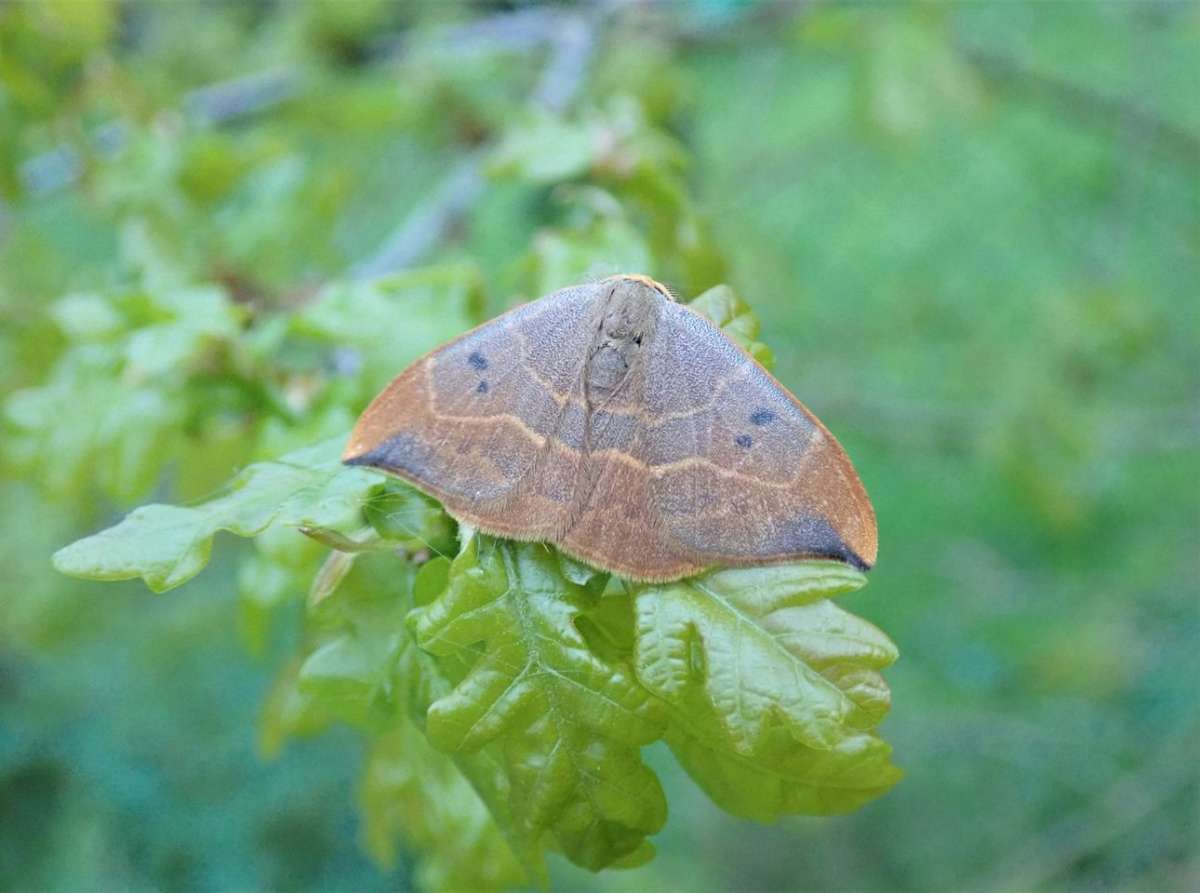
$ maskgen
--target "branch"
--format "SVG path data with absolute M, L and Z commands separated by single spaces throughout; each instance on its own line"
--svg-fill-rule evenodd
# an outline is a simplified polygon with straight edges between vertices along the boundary
M 305 69 L 293 65 L 242 75 L 191 90 L 185 94 L 180 105 L 187 120 L 198 126 L 219 126 L 238 119 L 264 113 L 307 91 L 312 84 Z M 427 37 L 445 52 L 474 53 L 499 50 L 526 51 L 554 38 L 565 16 L 553 10 L 533 9 L 500 14 L 434 31 Z M 24 190 L 32 196 L 46 196 L 75 184 L 84 173 L 85 150 L 66 142 L 22 161 L 18 172 Z M 100 125 L 90 135 L 91 150 L 101 158 L 111 158 L 127 145 L 133 128 L 126 120 L 112 119 Z M 406 33 L 377 39 L 371 48 L 371 58 L 380 62 L 393 60 L 409 50 L 413 39 Z
M 1028 68 L 1011 58 L 975 47 L 963 46 L 959 51 L 993 82 L 1027 90 L 1032 96 L 1042 98 L 1081 117 L 1090 123 L 1107 129 L 1128 127 L 1131 132 L 1138 133 L 1147 144 L 1192 165 L 1200 163 L 1200 135 L 1163 118 L 1135 100 L 1099 93 L 1079 84 Z
M 304 72 L 295 65 L 238 77 L 191 91 L 184 96 L 183 107 L 188 117 L 200 124 L 217 125 L 276 107 L 301 92 L 306 87 Z
M 435 188 L 429 198 L 410 213 L 383 242 L 374 254 L 351 269 L 350 274 L 353 279 L 370 278 L 406 268 L 417 262 L 459 226 L 483 191 L 485 180 L 482 170 L 487 148 L 471 151 Z M 554 112 L 561 112 L 567 107 L 582 85 L 594 47 L 599 15 L 592 19 L 578 14 L 551 14 L 538 10 L 542 15 L 539 20 L 552 26 L 547 35 L 551 42 L 550 57 L 530 98 L 531 102 Z M 519 33 L 528 37 L 529 21 L 522 18 L 523 30 Z
M 366 279 L 407 268 L 426 255 L 464 218 L 483 190 L 482 153 L 477 150 L 459 162 L 434 190 L 430 198 L 416 208 L 392 232 L 372 256 L 352 267 L 349 274 L 352 279 Z
M 542 7 L 535 7 L 515 11 L 499 13 L 461 24 L 443 26 L 422 32 L 421 45 L 434 45 L 440 51 L 463 55 L 503 49 L 509 51 L 521 52 L 533 50 L 545 43 L 564 13 Z M 388 60 L 397 58 L 409 50 L 411 38 L 406 32 L 384 36 L 373 41 L 370 52 L 373 57 Z

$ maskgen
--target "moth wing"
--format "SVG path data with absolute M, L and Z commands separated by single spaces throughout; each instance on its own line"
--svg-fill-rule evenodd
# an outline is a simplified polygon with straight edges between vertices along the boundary
M 645 374 L 645 406 L 648 419 L 644 450 L 650 469 L 651 500 L 663 529 L 700 565 L 740 565 L 808 558 L 830 558 L 868 569 L 876 560 L 877 534 L 874 512 L 861 481 L 839 443 L 820 421 L 753 359 L 704 318 L 684 306 L 668 302 L 647 359 Z
M 553 445 L 572 394 L 578 390 L 603 287 L 595 283 L 559 291 L 503 315 L 432 351 L 403 371 L 366 409 L 351 435 L 343 460 L 351 464 L 368 465 L 400 476 L 441 501 L 451 514 L 490 532 L 523 539 L 547 538 L 560 527 L 573 491 L 576 456 Z

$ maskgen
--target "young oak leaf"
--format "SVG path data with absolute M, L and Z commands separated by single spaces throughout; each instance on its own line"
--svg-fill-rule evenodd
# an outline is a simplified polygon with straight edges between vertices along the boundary
M 365 842 L 372 855 L 384 865 L 393 863 L 397 836 L 419 857 L 417 872 L 422 889 L 496 889 L 517 885 L 528 874 L 543 877 L 536 855 L 522 852 L 528 865 L 522 868 L 505 838 L 511 822 L 506 811 L 507 786 L 486 757 L 475 754 L 451 758 L 433 749 L 420 731 L 429 706 L 453 688 L 435 658 L 417 648 L 403 618 L 422 597 L 423 578 L 437 577 L 449 562 L 442 557 L 426 563 L 418 572 L 411 564 L 380 553 L 357 553 L 341 585 L 324 600 L 309 609 L 305 653 L 282 673 L 264 710 L 261 732 L 263 750 L 276 754 L 287 738 L 319 731 L 338 720 L 375 734 L 360 783 L 360 807 L 363 814 Z
M 788 814 L 825 815 L 850 811 L 887 791 L 902 775 L 890 761 L 891 747 L 870 731 L 888 710 L 890 694 L 878 671 L 896 659 L 896 648 L 878 628 L 836 606 L 828 597 L 863 585 L 861 573 L 834 562 L 805 562 L 788 565 L 720 571 L 669 587 L 647 587 L 635 593 L 633 646 L 640 679 L 670 704 L 670 721 L 664 738 L 686 771 L 719 806 L 735 815 L 766 822 Z M 786 696 L 791 685 L 797 697 Z M 832 713 L 820 712 L 835 703 Z
M 317 605 L 309 605 L 308 624 L 310 639 L 307 655 L 295 676 L 296 691 L 326 712 L 357 726 L 376 729 L 393 724 L 399 716 L 422 721 L 431 703 L 450 692 L 450 686 L 432 657 L 418 649 L 404 621 L 417 599 L 418 581 L 430 569 L 427 564 L 418 571 L 411 563 L 399 561 L 393 556 L 377 553 L 358 553 L 338 589 Z
M 406 714 L 408 705 L 405 690 L 396 684 L 395 667 L 411 644 L 404 622 L 409 600 L 395 597 L 394 588 L 406 586 L 413 572 L 408 566 L 380 556 L 359 556 L 336 597 L 327 599 L 315 611 L 328 614 L 318 622 L 331 626 L 326 635 L 306 657 L 299 669 L 296 681 L 298 693 L 316 702 L 324 702 L 327 711 L 342 721 L 366 728 L 376 728 Z M 394 585 L 368 589 L 369 582 L 387 570 L 396 579 Z
M 571 860 L 593 871 L 626 859 L 643 860 L 650 851 L 646 837 L 660 829 L 666 818 L 665 800 L 656 776 L 641 760 L 639 748 L 657 739 L 663 730 L 662 706 L 638 684 L 627 664 L 607 662 L 592 652 L 574 624 L 595 596 L 566 577 L 554 553 L 543 546 L 504 542 L 476 535 L 452 564 L 442 596 L 414 612 L 410 620 L 419 645 L 434 655 L 473 661 L 453 691 L 431 704 L 425 729 L 434 745 L 451 754 L 472 754 L 485 749 L 496 755 L 507 776 L 508 806 L 522 850 L 537 850 L 547 833 Z
M 452 760 L 432 747 L 413 723 L 407 720 L 372 741 L 359 785 L 359 804 L 363 819 L 363 839 L 367 850 L 380 864 L 391 867 L 395 862 L 397 837 L 421 857 L 415 872 L 418 890 L 436 891 L 509 889 L 524 883 L 525 876 L 480 797 Z
M 860 572 L 836 562 L 804 562 L 767 567 L 720 570 L 675 583 L 643 586 L 635 592 L 636 637 L 633 657 L 638 678 L 652 693 L 685 712 L 712 711 L 722 740 L 743 756 L 756 756 L 773 724 L 780 723 L 795 740 L 817 751 L 835 748 L 852 729 L 872 725 L 887 695 L 881 679 L 876 686 L 850 671 L 859 668 L 873 670 L 894 660 L 895 648 L 879 630 L 831 605 L 819 604 L 829 596 L 862 586 L 866 579 Z M 834 679 L 856 682 L 845 692 Z M 835 679 L 822 674 L 830 669 Z
M 768 370 L 774 364 L 774 356 L 768 346 L 757 340 L 760 330 L 760 323 L 755 313 L 728 285 L 723 284 L 712 287 L 689 302 L 688 306 L 707 318 L 721 329 Z
M 717 805 L 733 815 L 761 822 L 772 822 L 784 815 L 828 815 L 849 812 L 885 793 L 900 779 L 903 772 L 890 762 L 891 746 L 874 734 L 858 732 L 844 736 L 830 749 L 818 750 L 796 742 L 783 728 L 770 729 L 753 757 L 744 756 L 723 741 L 716 716 L 675 711 L 664 738 L 683 768 Z
M 366 399 L 383 387 L 401 368 L 436 345 L 479 323 L 484 297 L 482 276 L 473 264 L 455 264 L 406 271 L 373 278 L 332 282 L 310 303 L 288 319 L 289 334 L 299 342 L 312 341 L 333 348 L 340 357 L 335 363 L 355 370 L 349 379 L 358 399 Z
M 872 729 L 879 723 L 890 708 L 890 691 L 879 671 L 894 662 L 898 655 L 895 646 L 882 631 L 867 621 L 843 609 L 827 598 L 816 602 L 776 610 L 765 619 L 764 626 L 788 650 L 802 659 L 838 688 L 856 707 L 846 718 L 848 726 L 857 729 Z
M 60 549 L 53 557 L 54 568 L 68 575 L 101 580 L 117 580 L 141 577 L 152 590 L 163 593 L 193 578 L 209 561 L 213 536 L 222 529 L 243 537 L 256 536 L 274 523 L 293 527 L 354 528 L 362 526 L 362 505 L 368 494 L 380 487 L 379 478 L 368 472 L 343 466 L 339 460 L 342 437 L 273 460 L 249 466 L 231 482 L 227 494 L 194 507 L 152 504 L 134 510 L 119 524 Z

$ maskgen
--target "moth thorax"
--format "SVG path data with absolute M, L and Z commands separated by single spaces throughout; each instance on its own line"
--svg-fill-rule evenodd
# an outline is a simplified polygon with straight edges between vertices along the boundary
M 602 393 L 616 391 L 638 361 L 641 353 L 649 344 L 658 315 L 658 304 L 663 298 L 638 280 L 623 279 L 617 281 L 602 310 L 602 319 L 588 360 L 587 381 L 590 391 Z

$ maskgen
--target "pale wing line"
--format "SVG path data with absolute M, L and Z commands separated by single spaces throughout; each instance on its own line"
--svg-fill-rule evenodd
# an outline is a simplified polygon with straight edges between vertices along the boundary
M 721 374 L 709 400 L 699 407 L 688 411 L 669 414 L 664 419 L 688 419 L 691 438 L 691 457 L 656 466 L 647 466 L 651 478 L 656 480 L 675 470 L 693 466 L 707 466 L 721 475 L 737 478 L 778 489 L 790 489 L 788 484 L 781 485 L 762 481 L 752 476 L 743 474 L 733 469 L 725 469 L 700 454 L 700 439 L 697 421 L 705 413 L 714 412 L 720 398 L 741 370 L 742 366 L 735 366 L 732 372 Z M 653 495 L 655 512 L 659 519 L 664 536 L 672 542 L 681 554 L 690 554 L 694 560 L 703 563 L 710 556 L 692 544 L 685 543 L 680 538 L 673 524 L 661 510 L 653 483 L 650 488 Z M 646 436 L 653 438 L 657 426 L 650 426 Z M 725 515 L 726 511 L 719 513 L 718 517 Z
M 571 449 L 562 441 L 560 434 L 571 398 L 570 392 L 559 402 L 560 394 L 538 374 L 534 365 L 528 361 L 528 340 L 519 328 L 514 325 L 513 329 L 517 337 L 523 367 L 535 381 L 547 388 L 559 410 L 549 434 L 543 437 L 529 427 L 518 417 L 513 418 L 527 433 L 535 438 L 539 448 L 538 453 L 528 467 L 518 478 L 508 492 L 513 492 L 535 469 L 540 468 L 545 459 L 556 445 L 565 451 L 579 457 L 579 452 Z M 574 381 L 577 385 L 587 373 L 586 365 L 590 352 L 590 341 L 589 349 L 584 351 L 575 370 Z M 588 421 L 585 408 L 585 429 Z
M 427 412 L 434 418 L 449 420 L 464 420 L 467 418 L 440 411 L 434 404 L 433 368 L 439 364 L 444 352 L 439 350 L 424 363 L 424 383 L 426 407 Z M 471 396 L 467 391 L 453 398 L 448 409 L 452 411 L 466 405 Z M 514 365 L 501 376 L 494 383 L 502 383 L 509 380 L 518 367 Z M 439 441 L 432 451 L 438 453 L 444 448 L 449 439 L 448 432 Z M 503 330 L 509 330 L 512 326 L 511 320 L 495 320 Z M 490 329 L 490 325 L 484 325 L 480 329 Z M 455 346 L 462 342 L 456 342 Z
M 671 421 L 683 419 L 694 419 L 716 408 L 724 392 L 729 386 L 742 372 L 746 365 L 742 364 L 736 367 L 732 373 L 720 376 L 711 396 L 706 402 L 699 406 L 689 410 L 666 413 L 656 419 L 649 420 L 649 427 L 657 428 Z
M 662 514 L 659 510 L 659 519 L 663 521 L 662 528 L 669 535 L 671 540 L 679 547 L 682 552 L 689 552 L 703 563 L 703 553 L 693 545 L 688 545 L 682 542 L 673 525 L 662 518 Z M 700 446 L 697 422 L 698 412 L 688 416 L 679 416 L 688 419 L 691 436 L 691 452 L 693 457 L 699 457 Z M 721 376 L 718 388 L 714 388 L 714 402 L 716 393 L 720 392 L 726 384 L 725 377 Z M 664 473 L 656 474 L 652 469 L 650 473 L 653 478 L 661 478 Z M 706 464 L 712 465 L 714 464 L 705 459 Z M 657 510 L 657 496 L 655 500 Z
M 592 474 L 587 459 L 592 456 L 616 455 L 628 458 L 635 463 L 632 467 L 640 467 L 644 470 L 647 466 L 631 453 L 612 447 L 593 452 L 592 445 L 594 437 L 602 437 L 616 416 L 620 415 L 644 422 L 644 413 L 614 413 L 609 408 L 610 404 L 628 388 L 632 375 L 627 371 L 618 386 L 597 407 L 593 407 L 588 396 L 588 379 L 584 377 L 585 409 L 585 421 L 583 447 L 581 454 L 583 469 L 587 475 L 586 492 L 576 491 L 576 506 L 578 510 L 569 527 L 563 534 L 564 539 L 587 512 L 587 508 L 602 479 L 610 472 L 606 463 L 597 474 Z M 603 411 L 608 415 L 601 426 L 594 427 L 595 414 Z M 643 425 L 639 424 L 633 446 L 635 449 L 640 443 Z M 644 383 L 644 353 L 638 356 L 639 369 Z
M 540 385 L 551 395 L 551 398 L 563 411 L 572 401 L 570 392 L 563 394 L 556 390 L 551 383 L 541 376 L 533 365 L 523 364 L 525 369 L 532 379 Z M 528 339 L 518 326 L 513 326 L 512 330 L 519 343 L 519 349 L 522 359 L 527 358 L 528 344 Z
M 676 471 L 697 466 L 707 467 L 722 476 L 738 479 L 755 485 L 782 491 L 790 490 L 799 480 L 794 477 L 786 481 L 769 481 L 719 465 L 702 456 L 693 456 L 667 463 L 657 464 L 647 463 L 615 448 L 605 448 L 588 454 L 605 459 L 614 459 L 648 471 L 654 477 L 661 477 Z M 511 425 L 525 435 L 539 447 L 547 445 L 577 456 L 580 452 L 551 436 L 544 436 L 531 429 L 520 419 L 510 414 L 504 413 L 483 418 L 469 417 L 448 417 L 453 420 L 469 424 L 501 422 Z
M 750 450 L 753 449 L 753 435 L 752 438 L 752 444 L 750 448 L 739 448 L 743 451 L 737 456 L 733 470 L 739 472 L 750 457 Z M 751 361 L 743 356 L 736 368 L 735 373 L 729 376 L 730 381 L 736 375 L 740 374 L 742 369 L 746 368 Z M 722 420 L 725 420 L 722 416 Z
M 488 498 L 487 503 L 509 498 L 542 459 L 546 439 L 509 412 L 486 416 L 460 416 L 441 411 L 433 406 L 432 367 L 437 357 L 425 364 L 425 384 L 427 408 L 434 417 L 444 421 L 461 422 L 472 424 L 497 420 L 516 424 L 522 432 L 530 436 L 539 447 L 539 452 L 527 468 L 498 495 Z M 535 304 L 530 306 L 530 313 L 506 319 L 502 323 L 504 330 L 517 336 L 521 361 L 515 364 L 500 377 L 494 380 L 499 384 L 508 381 L 520 369 L 524 369 L 541 384 L 546 384 L 527 362 L 527 342 L 517 323 L 518 319 L 532 319 L 544 314 L 550 307 L 537 308 Z M 553 424 L 552 433 L 558 432 L 565 414 L 562 403 Z M 464 393 L 455 402 L 451 409 L 465 405 L 469 397 Z M 434 451 L 439 452 L 449 440 L 449 434 L 443 436 Z M 547 386 L 554 402 L 558 403 L 557 391 Z

